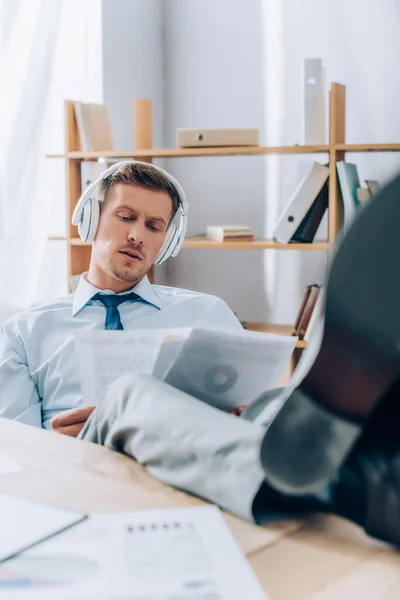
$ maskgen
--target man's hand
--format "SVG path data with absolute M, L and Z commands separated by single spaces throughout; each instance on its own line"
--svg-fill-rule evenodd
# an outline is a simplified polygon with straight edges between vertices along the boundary
M 52 419 L 51 422 L 52 429 L 60 433 L 73 437 L 77 437 L 91 414 L 96 407 L 94 406 L 85 406 L 65 411 L 59 414 Z

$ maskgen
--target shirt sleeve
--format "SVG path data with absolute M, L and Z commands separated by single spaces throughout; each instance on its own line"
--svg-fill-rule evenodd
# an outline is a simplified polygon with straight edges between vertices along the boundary
M 7 321 L 0 328 L 0 416 L 38 427 L 42 427 L 41 410 L 41 400 L 36 386 L 30 375 L 23 343 L 16 333 L 11 322 Z
M 228 306 L 223 300 L 216 297 L 208 312 L 204 319 L 205 322 L 209 324 L 214 324 L 235 329 L 242 329 L 240 322 L 232 311 Z

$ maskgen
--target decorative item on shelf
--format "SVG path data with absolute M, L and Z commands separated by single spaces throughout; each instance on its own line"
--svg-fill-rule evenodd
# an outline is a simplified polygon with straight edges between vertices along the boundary
M 283 243 L 296 242 L 312 242 L 327 207 L 329 191 L 327 184 L 329 173 L 329 169 L 326 165 L 322 165 L 318 162 L 314 162 L 310 170 L 299 184 L 287 206 L 281 215 L 273 234 L 273 239 L 277 242 Z
M 243 225 L 214 225 L 206 227 L 206 237 L 209 239 L 220 242 L 227 241 L 227 240 L 234 241 L 244 241 L 253 240 L 254 236 L 250 226 Z
M 76 121 L 82 151 L 85 152 L 113 150 L 113 145 L 109 116 L 108 107 L 104 105 L 78 102 L 73 102 Z
M 259 129 L 215 129 L 193 128 L 179 128 L 177 131 L 177 145 L 181 148 L 210 147 L 259 146 Z

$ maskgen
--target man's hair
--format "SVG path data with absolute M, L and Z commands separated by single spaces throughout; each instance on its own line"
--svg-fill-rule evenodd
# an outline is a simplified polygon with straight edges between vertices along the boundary
M 164 173 L 155 168 L 150 164 L 142 164 L 128 163 L 102 181 L 101 187 L 104 194 L 104 200 L 107 200 L 110 190 L 118 184 L 125 184 L 136 185 L 143 188 L 165 191 L 169 194 L 172 202 L 172 218 L 178 209 L 181 202 L 176 188 Z

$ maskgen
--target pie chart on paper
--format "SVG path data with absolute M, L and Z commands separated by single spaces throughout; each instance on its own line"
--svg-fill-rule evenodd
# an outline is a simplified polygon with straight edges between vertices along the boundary
M 0 598 L 7 591 L 35 588 L 48 588 L 54 586 L 63 586 L 77 584 L 89 579 L 96 575 L 99 570 L 98 564 L 94 561 L 85 558 L 69 555 L 54 555 L 50 556 L 20 556 L 0 564 Z

